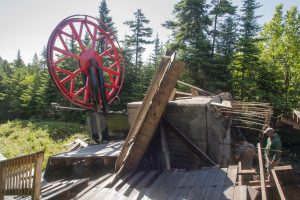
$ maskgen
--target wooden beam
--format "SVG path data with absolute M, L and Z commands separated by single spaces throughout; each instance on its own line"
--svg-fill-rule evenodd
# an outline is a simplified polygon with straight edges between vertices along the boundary
M 265 180 L 264 174 L 263 163 L 262 157 L 261 146 L 259 142 L 257 145 L 258 149 L 258 153 L 259 165 L 260 178 L 261 186 L 261 190 L 262 200 L 266 200 L 267 199 L 266 196 Z
M 163 161 L 164 161 L 163 165 L 167 170 L 171 169 L 171 165 L 170 158 L 169 148 L 166 135 L 164 128 L 161 122 L 160 127 L 161 139 L 162 147 Z
M 126 142 L 128 145 L 125 149 L 121 151 L 120 155 L 117 160 L 118 164 L 115 168 L 118 170 L 117 177 L 129 171 L 133 171 L 137 168 L 155 133 L 156 128 L 159 122 L 167 104 L 172 91 L 175 87 L 178 79 L 185 66 L 185 64 L 179 61 L 176 61 L 174 57 L 168 65 L 165 73 L 160 80 L 158 80 L 159 83 L 156 88 L 151 88 L 150 91 L 155 90 L 155 95 L 151 96 L 151 100 L 145 99 L 150 104 L 146 110 L 142 105 L 139 113 L 145 113 L 145 117 L 143 122 L 139 122 L 138 130 L 134 131 L 133 137 L 127 137 Z M 148 96 L 147 93 L 145 98 Z
M 171 63 L 171 58 L 169 57 L 163 57 L 152 80 L 145 97 L 133 122 L 125 142 L 123 146 L 120 154 L 117 160 L 115 165 L 117 170 L 118 169 L 120 168 L 125 158 L 131 142 L 132 142 L 140 130 L 145 119 L 153 98 L 156 94 L 158 89 L 161 82 L 162 77 L 164 76 Z
M 177 83 L 184 85 L 193 89 L 197 90 L 201 93 L 205 95 L 215 95 L 213 93 L 206 91 L 202 89 L 189 84 L 181 81 L 179 80 L 178 79 Z
M 289 170 L 293 170 L 293 167 L 290 165 L 287 165 L 283 166 L 275 166 L 274 169 L 276 171 Z
M 271 169 L 271 172 L 277 188 L 277 190 L 279 194 L 281 200 L 286 200 L 286 199 L 280 184 L 278 178 L 274 169 Z
M 178 129 L 169 121 L 165 118 L 164 117 L 164 122 L 166 122 L 166 123 L 180 140 L 195 154 L 198 158 L 206 163 L 206 164 L 211 165 L 218 165 L 203 151 L 191 140 L 183 133 Z

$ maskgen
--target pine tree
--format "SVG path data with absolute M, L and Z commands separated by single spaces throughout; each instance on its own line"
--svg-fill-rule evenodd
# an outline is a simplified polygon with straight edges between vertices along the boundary
M 144 15 L 141 10 L 142 9 L 138 9 L 134 14 L 135 18 L 136 19 L 124 22 L 124 24 L 128 25 L 132 33 L 131 35 L 126 35 L 125 38 L 125 42 L 128 47 L 134 52 L 135 56 L 135 64 L 136 68 L 137 68 L 141 67 L 143 63 L 142 60 L 142 55 L 145 50 L 144 45 L 150 44 L 154 42 L 150 39 L 152 36 L 152 30 L 150 27 L 146 27 L 146 26 L 149 22 L 149 21 Z
M 235 89 L 235 94 L 237 98 L 248 100 L 252 100 L 256 98 L 256 88 L 257 90 L 256 84 L 258 76 L 257 73 L 260 69 L 259 56 L 260 52 L 258 46 L 259 39 L 256 37 L 258 32 L 260 28 L 256 21 L 259 16 L 255 16 L 255 10 L 261 6 L 256 0 L 244 0 L 243 5 L 241 10 L 242 14 L 241 19 L 241 26 L 240 35 L 236 57 L 233 62 L 232 67 L 232 74 L 235 79 L 233 85 Z
M 155 66 L 157 66 L 159 64 L 161 57 L 162 59 L 163 53 L 163 46 L 160 42 L 158 35 L 157 33 L 156 36 L 156 37 L 154 41 L 154 47 L 152 55 L 150 57 L 150 62 Z
M 100 21 L 104 23 L 113 33 L 117 40 L 117 30 L 115 26 L 113 20 L 112 22 L 112 18 L 113 17 L 109 16 L 110 9 L 109 11 L 106 1 L 107 0 L 102 0 L 99 7 L 99 17 Z M 105 30 L 107 29 L 101 24 L 100 23 L 100 27 L 101 27 Z
M 14 66 L 17 67 L 23 67 L 25 65 L 23 60 L 22 59 L 20 50 L 18 50 L 17 55 L 17 57 L 14 61 Z
M 173 13 L 175 14 L 175 20 L 165 22 L 164 26 L 169 29 L 173 31 L 173 35 L 174 37 L 173 41 L 169 42 L 167 51 L 178 51 L 179 56 L 187 65 L 190 74 L 193 74 L 193 81 L 195 85 L 202 87 L 205 89 L 209 87 L 206 81 L 211 76 L 210 71 L 210 55 L 211 47 L 210 42 L 208 38 L 208 31 L 211 21 L 208 15 L 207 11 L 209 6 L 205 0 L 181 0 L 175 4 Z
M 212 16 L 213 14 L 213 21 L 212 40 L 212 45 L 211 56 L 211 60 L 213 60 L 215 51 L 216 41 L 218 37 L 218 35 L 222 32 L 218 30 L 218 21 L 220 21 L 219 18 L 224 16 L 226 14 L 230 14 L 228 15 L 234 16 L 236 12 L 236 7 L 234 7 L 230 1 L 226 0 L 212 0 L 211 2 L 213 5 L 214 6 L 210 13 Z

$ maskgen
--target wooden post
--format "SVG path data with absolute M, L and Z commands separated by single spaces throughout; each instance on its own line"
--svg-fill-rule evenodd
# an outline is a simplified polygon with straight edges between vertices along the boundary
M 258 153 L 259 165 L 260 178 L 261 186 L 261 190 L 262 200 L 266 200 L 267 199 L 266 196 L 265 180 L 264 174 L 263 163 L 262 157 L 261 146 L 259 142 L 257 145 L 258 149 Z
M 40 200 L 41 190 L 41 180 L 42 168 L 43 158 L 43 154 L 39 153 L 38 152 L 35 159 L 34 168 L 35 168 L 34 173 L 33 189 L 32 196 L 32 200 Z
M 5 184 L 4 169 L 4 164 L 2 163 L 0 163 L 0 200 L 4 200 L 4 194 Z
M 161 135 L 162 149 L 164 163 L 163 167 L 164 166 L 166 170 L 167 170 L 171 169 L 170 158 L 169 148 L 166 136 L 165 130 L 162 123 L 160 123 L 160 131 Z

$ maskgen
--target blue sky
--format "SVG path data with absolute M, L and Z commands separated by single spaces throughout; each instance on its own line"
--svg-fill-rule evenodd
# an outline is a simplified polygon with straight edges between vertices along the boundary
M 15 60 L 19 48 L 23 59 L 27 63 L 31 61 L 35 53 L 40 54 L 41 50 L 45 46 L 52 31 L 59 22 L 66 17 L 75 14 L 85 14 L 98 17 L 98 8 L 100 4 L 100 0 L 0 0 L 0 57 L 9 61 Z M 172 18 L 172 12 L 174 4 L 179 0 L 107 0 L 108 6 L 111 11 L 110 13 L 115 23 L 119 33 L 119 38 L 123 39 L 124 34 L 128 33 L 127 26 L 123 25 L 123 21 L 133 19 L 133 12 L 140 8 L 145 15 L 150 21 L 149 26 L 153 28 L 154 36 L 158 33 L 161 40 L 166 41 L 170 32 L 161 27 L 161 23 Z M 285 10 L 294 5 L 300 7 L 300 0 L 259 0 L 263 6 L 259 9 L 257 14 L 264 16 L 258 20 L 262 24 L 271 19 L 277 4 L 283 2 Z M 241 0 L 232 0 L 236 6 L 241 4 Z M 149 54 L 149 50 L 145 53 Z M 149 49 L 153 47 L 149 46 Z

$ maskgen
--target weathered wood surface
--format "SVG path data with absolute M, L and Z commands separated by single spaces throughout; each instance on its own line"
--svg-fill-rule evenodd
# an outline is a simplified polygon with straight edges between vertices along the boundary
M 87 157 L 91 158 L 98 157 L 118 157 L 120 153 L 122 147 L 124 143 L 124 141 L 119 141 L 115 142 L 112 142 L 100 144 L 95 145 L 73 151 L 68 152 L 50 157 L 50 159 L 71 158 L 83 158 Z
M 259 142 L 257 145 L 258 151 L 259 167 L 260 180 L 261 184 L 261 198 L 262 200 L 266 200 L 267 199 L 266 195 L 265 180 L 264 174 L 263 163 L 262 157 L 261 146 Z
M 176 200 L 187 199 L 191 200 L 206 199 L 212 199 L 216 200 L 227 199 L 247 199 L 247 195 L 246 186 L 242 185 L 241 187 L 236 186 L 237 172 L 237 166 L 229 166 L 229 168 L 220 168 L 216 166 L 212 167 L 208 167 L 197 170 L 174 169 L 162 171 L 159 175 L 157 171 L 140 171 L 133 174 L 123 176 L 119 181 L 111 185 L 101 183 L 101 186 L 96 186 L 77 200 L 96 200 L 103 199 L 107 200 L 124 199 L 122 200 L 128 199 L 132 200 L 139 199 L 148 200 L 152 199 L 163 200 L 167 199 L 171 200 L 175 199 Z
M 42 152 L 39 152 L 31 154 L 0 161 L 0 199 L 3 199 L 5 195 L 31 195 L 31 198 L 34 200 L 40 199 L 40 186 L 42 169 L 42 165 L 44 153 Z
M 138 115 L 136 119 L 141 115 L 145 115 L 144 121 L 136 120 L 130 130 L 128 136 L 116 163 L 116 168 L 118 171 L 118 176 L 128 171 L 134 171 L 137 167 L 149 144 L 154 135 L 157 126 L 167 104 L 172 91 L 175 87 L 177 81 L 185 65 L 181 62 L 175 60 L 171 60 L 167 65 L 165 74 L 161 78 L 160 80 L 155 80 L 158 82 L 156 87 L 150 88 L 146 95 L 143 104 L 148 101 L 149 105 L 140 108 Z M 153 90 L 157 91 L 153 95 L 149 95 Z M 138 125 L 134 125 L 137 123 Z M 146 114 L 139 114 L 144 113 Z
M 203 151 L 190 139 L 183 133 L 173 125 L 170 121 L 165 118 L 164 117 L 164 122 L 169 126 L 176 135 L 186 146 L 188 148 L 203 161 L 207 164 L 211 166 L 214 165 L 216 165 L 215 161 L 214 161 Z
M 122 148 L 121 153 L 118 158 L 116 162 L 116 169 L 120 168 L 126 156 L 127 152 L 129 148 L 129 144 L 131 143 L 138 133 L 141 128 L 142 124 L 144 121 L 146 117 L 147 112 L 149 109 L 153 98 L 156 94 L 160 84 L 160 82 L 162 78 L 166 72 L 169 66 L 171 61 L 171 57 L 164 57 L 161 61 L 153 78 L 146 94 L 143 101 L 138 113 L 135 117 L 135 118 L 130 129 L 126 140 L 125 143 Z

